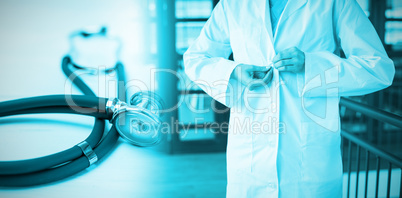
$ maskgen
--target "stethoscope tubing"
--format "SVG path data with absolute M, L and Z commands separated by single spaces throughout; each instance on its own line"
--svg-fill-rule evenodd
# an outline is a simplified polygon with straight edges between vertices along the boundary
M 70 69 L 71 59 L 67 56 L 62 59 L 62 69 L 65 74 L 85 95 L 60 95 L 42 96 L 13 100 L 0 103 L 0 117 L 23 114 L 46 113 L 70 113 L 91 116 L 95 117 L 95 122 L 92 131 L 85 141 L 93 150 L 96 155 L 98 160 L 101 160 L 108 152 L 112 150 L 119 137 L 115 127 L 112 126 L 105 136 L 105 120 L 110 120 L 113 114 L 106 109 L 106 104 L 109 99 L 96 97 L 95 93 L 88 87 L 82 79 L 74 75 L 74 72 Z M 0 187 L 23 187 L 39 185 L 57 181 L 71 176 L 89 167 L 91 164 L 88 158 L 79 146 L 76 145 L 68 149 L 54 154 L 32 159 L 13 161 L 4 161 L 0 162 Z M 116 69 L 118 80 L 125 82 L 124 73 L 122 64 L 118 63 Z M 125 101 L 125 93 L 118 94 L 120 100 Z M 123 90 L 121 86 L 117 90 Z
M 86 156 L 82 155 L 82 151 L 80 150 L 78 151 L 81 152 L 81 156 L 71 161 L 67 162 L 67 164 L 63 165 L 53 168 L 46 169 L 41 171 L 24 174 L 12 175 L 0 175 L 0 186 L 7 187 L 23 187 L 39 185 L 57 181 L 71 176 L 88 168 L 90 164 Z M 110 150 L 112 150 L 119 137 L 118 133 L 113 126 L 97 147 L 94 148 L 94 151 L 98 157 L 98 159 L 102 159 Z
M 87 115 L 90 113 L 97 115 L 99 115 L 95 117 L 107 118 L 106 105 L 108 99 L 94 96 L 72 95 L 49 95 L 45 96 L 41 96 L 19 99 L 4 102 L 0 102 L 0 116 L 12 115 L 13 112 L 25 111 L 31 109 L 53 108 L 62 107 L 66 107 L 71 109 L 74 113 L 79 114 Z
M 70 113 L 86 115 L 83 111 L 76 111 L 66 100 L 66 95 L 51 95 L 49 96 L 42 96 L 13 100 L 0 103 L 0 117 L 23 114 L 42 113 Z M 83 154 L 79 147 L 75 146 L 74 147 L 56 154 L 34 159 L 4 162 L 0 162 L 0 176 L 7 175 L 23 174 L 43 170 L 72 160 Z M 98 105 L 98 103 L 105 104 L 107 99 L 88 96 L 75 95 L 71 95 L 67 97 L 74 102 L 80 109 L 85 108 L 94 108 L 90 110 L 95 113 L 89 115 L 96 117 L 94 127 L 91 133 L 85 141 L 93 148 L 97 146 L 96 145 L 102 138 L 105 125 L 104 119 L 110 119 L 111 117 L 110 113 L 108 114 L 104 108 L 98 108 L 103 105 Z

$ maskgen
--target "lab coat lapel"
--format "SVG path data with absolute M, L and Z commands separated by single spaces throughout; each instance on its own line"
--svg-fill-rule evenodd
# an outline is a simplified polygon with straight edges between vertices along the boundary
M 278 27 L 280 23 L 284 21 L 292 14 L 306 4 L 307 0 L 288 0 L 288 2 L 284 10 L 283 11 L 282 15 L 279 21 L 278 22 Z
M 270 61 L 273 57 L 275 55 L 274 48 L 274 42 L 270 17 L 270 10 L 266 8 L 268 8 L 268 0 L 253 0 L 252 3 L 253 13 L 255 13 L 257 22 L 256 24 L 260 25 L 262 27 L 259 41 L 260 41 L 258 44 L 261 51 L 262 56 L 264 60 L 263 65 L 268 65 Z
M 269 35 L 265 35 L 263 36 L 267 36 L 271 42 L 272 43 L 274 43 L 273 37 L 272 26 L 271 22 L 270 11 L 268 3 L 268 1 L 265 1 L 264 5 L 260 6 L 264 9 L 264 25 L 266 32 Z

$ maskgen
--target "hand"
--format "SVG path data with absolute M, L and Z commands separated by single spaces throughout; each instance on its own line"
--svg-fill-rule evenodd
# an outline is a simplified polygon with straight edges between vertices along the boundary
M 305 56 L 304 52 L 300 50 L 296 47 L 294 47 L 282 51 L 275 56 L 273 60 L 274 67 L 280 71 L 288 71 L 296 73 L 301 72 L 304 70 L 305 64 Z
M 250 86 L 250 90 L 252 90 L 260 86 L 268 85 L 271 81 L 273 76 L 272 67 L 256 66 L 255 65 L 239 64 L 234 70 L 230 78 L 234 78 L 240 81 L 243 85 L 248 86 Z

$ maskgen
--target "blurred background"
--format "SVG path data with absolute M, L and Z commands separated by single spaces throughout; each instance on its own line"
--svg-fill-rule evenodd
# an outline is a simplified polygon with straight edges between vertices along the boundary
M 171 134 L 166 134 L 162 143 L 154 148 L 137 148 L 121 140 L 107 159 L 77 176 L 52 184 L 26 189 L 0 189 L 0 197 L 55 197 L 87 196 L 146 197 L 224 197 L 226 190 L 226 161 L 225 156 L 227 128 L 218 134 L 211 124 L 228 122 L 230 112 L 223 105 L 215 101 L 188 80 L 183 72 L 182 55 L 197 37 L 218 0 L 120 0 L 112 1 L 78 0 L 62 1 L 40 0 L 1 0 L 0 5 L 0 101 L 26 97 L 53 94 L 64 94 L 70 83 L 63 74 L 60 65 L 63 57 L 70 52 L 69 36 L 73 32 L 89 26 L 106 26 L 109 35 L 120 39 L 122 44 L 119 59 L 125 66 L 130 86 L 157 92 L 169 108 L 181 103 L 176 110 L 169 112 L 165 119 L 171 123 Z M 357 0 L 372 22 L 396 68 L 396 73 L 392 87 L 369 95 L 348 98 L 356 103 L 341 102 L 342 127 L 345 132 L 342 145 L 344 165 L 344 196 L 373 197 L 377 194 L 381 197 L 401 197 L 402 133 L 401 129 L 402 101 L 402 0 Z M 0 118 L 0 160 L 12 160 L 36 157 L 60 151 L 83 140 L 88 134 L 92 126 L 92 118 L 73 115 L 33 115 L 26 117 Z M 91 86 L 98 86 L 98 94 L 105 97 L 113 96 L 108 90 L 109 84 L 96 85 L 97 81 Z M 170 71 L 155 77 L 152 72 L 156 68 Z M 80 94 L 77 89 L 72 88 L 72 93 Z

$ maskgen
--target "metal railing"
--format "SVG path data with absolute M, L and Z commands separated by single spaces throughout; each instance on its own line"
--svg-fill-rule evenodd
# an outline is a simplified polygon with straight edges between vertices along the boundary
M 352 157 L 352 148 L 354 144 L 356 147 L 356 162 L 355 166 L 356 176 L 355 193 L 354 197 L 358 197 L 359 193 L 359 172 L 360 174 L 361 149 L 365 150 L 365 168 L 364 191 L 364 197 L 368 197 L 368 185 L 370 165 L 370 157 L 374 154 L 376 161 L 376 178 L 374 196 L 379 197 L 379 185 L 381 165 L 382 161 L 388 163 L 386 190 L 386 197 L 390 197 L 392 170 L 394 168 L 400 169 L 402 173 L 402 159 L 382 149 L 378 146 L 358 136 L 343 129 L 341 134 L 343 138 L 342 145 L 348 143 L 347 152 L 347 191 L 347 197 L 350 197 L 351 187 Z M 401 129 L 402 127 L 402 117 L 355 101 L 347 98 L 341 98 L 340 105 L 350 110 L 358 112 L 366 116 L 377 120 L 386 123 L 393 125 Z M 402 174 L 401 175 L 401 180 L 399 188 L 399 197 L 402 197 Z M 345 153 L 343 150 L 343 156 Z M 343 145 L 343 149 L 345 149 Z

